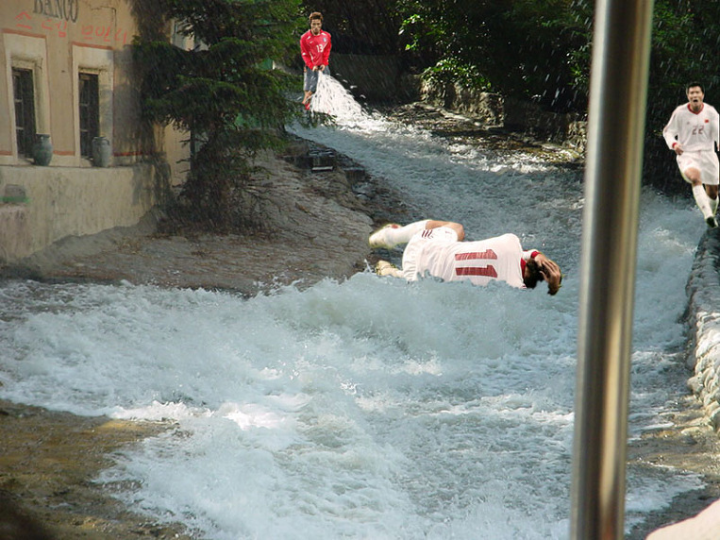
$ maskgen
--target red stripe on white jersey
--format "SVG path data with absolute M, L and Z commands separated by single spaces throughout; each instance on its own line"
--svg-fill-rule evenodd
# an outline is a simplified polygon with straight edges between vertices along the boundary
M 460 267 L 456 268 L 456 274 L 459 276 L 480 276 L 492 278 L 497 278 L 498 274 L 493 266 L 488 266 L 484 267 Z
M 471 252 L 459 253 L 455 255 L 455 260 L 459 261 L 462 260 L 488 259 L 496 260 L 498 257 L 496 253 L 491 249 L 480 252 Z

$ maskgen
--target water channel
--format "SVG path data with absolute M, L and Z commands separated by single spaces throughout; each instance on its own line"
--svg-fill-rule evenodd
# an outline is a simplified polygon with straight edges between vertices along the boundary
M 80 414 L 166 422 L 170 429 L 116 455 L 116 465 L 97 478 L 131 506 L 161 520 L 184 522 L 199 538 L 372 539 L 563 539 L 568 537 L 583 189 L 581 172 L 523 152 L 503 152 L 446 140 L 364 109 L 330 79 L 325 98 L 313 104 L 337 116 L 336 128 L 290 128 L 294 133 L 345 153 L 402 194 L 412 215 L 462 221 L 471 240 L 514 231 L 527 249 L 538 248 L 557 260 L 566 275 L 558 296 L 499 285 L 482 288 L 427 280 L 411 284 L 365 272 L 341 283 L 327 279 L 303 291 L 290 287 L 248 300 L 231 293 L 91 284 L 42 284 L 26 280 L 0 283 L 0 398 Z M 648 189 L 642 193 L 632 365 L 631 438 L 664 425 L 668 408 L 682 390 L 685 337 L 681 317 L 686 304 L 685 284 L 704 225 L 689 201 L 675 202 Z M 631 467 L 628 472 L 627 527 L 701 482 L 697 477 L 675 470 Z

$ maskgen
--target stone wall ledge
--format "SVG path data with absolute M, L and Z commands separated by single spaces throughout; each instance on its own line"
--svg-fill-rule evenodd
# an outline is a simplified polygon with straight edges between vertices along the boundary
M 139 163 L 126 167 L 90 168 L 41 166 L 0 166 L 0 194 L 3 198 L 0 204 L 0 265 L 14 263 L 49 246 L 65 237 L 91 235 L 110 228 L 133 226 L 157 204 L 167 196 L 168 180 L 163 168 L 149 163 Z
M 687 284 L 688 301 L 687 318 L 689 340 L 687 363 L 694 374 L 687 380 L 688 387 L 703 405 L 706 416 L 716 431 L 720 433 L 720 275 L 718 271 L 718 260 L 720 252 L 720 235 L 715 231 L 709 231 L 700 242 Z

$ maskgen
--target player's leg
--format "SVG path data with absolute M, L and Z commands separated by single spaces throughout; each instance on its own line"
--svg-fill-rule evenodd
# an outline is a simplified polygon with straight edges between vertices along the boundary
M 425 228 L 430 229 L 441 227 L 446 227 L 452 229 L 456 232 L 458 237 L 458 241 L 463 241 L 465 237 L 464 228 L 460 223 L 445 221 L 429 220 Z
M 715 152 L 702 152 L 702 157 L 701 180 L 704 185 L 707 196 L 708 194 L 713 217 L 716 216 L 719 204 L 718 191 L 718 185 L 720 182 L 720 163 Z
M 383 260 L 379 260 L 375 266 L 375 272 L 380 276 L 390 276 L 399 278 L 404 277 L 403 272 L 390 262 Z
M 392 223 L 387 225 L 370 235 L 369 240 L 369 244 L 371 248 L 385 248 L 390 249 L 398 245 L 407 243 L 416 233 L 425 229 L 427 223 L 431 220 L 422 220 L 403 226 Z
M 694 167 L 690 167 L 682 171 L 683 178 L 692 185 L 692 193 L 697 205 L 701 211 L 706 222 L 711 227 L 715 227 L 717 226 L 709 197 L 701 181 L 701 175 L 700 170 Z
M 303 83 L 304 97 L 302 101 L 303 105 L 307 102 L 309 98 L 312 93 L 309 89 L 310 89 L 308 78 L 308 71 L 306 66 L 303 70 Z
M 458 241 L 462 241 L 465 236 L 464 229 L 461 224 L 454 222 L 434 220 L 422 220 L 405 226 L 401 226 L 397 224 L 389 224 L 372 234 L 369 239 L 370 248 L 392 248 L 398 245 L 407 243 L 417 233 L 427 229 L 432 229 L 440 227 L 445 227 L 453 229 L 456 233 L 458 237 Z
M 713 216 L 715 216 L 717 212 L 718 206 L 718 185 L 705 184 L 705 189 L 707 195 L 708 195 L 711 208 Z
M 304 82 L 303 86 L 304 90 L 304 98 L 302 102 L 308 110 L 309 108 L 309 104 L 311 99 L 317 88 L 318 80 L 318 72 L 305 68 L 304 71 Z
M 703 185 L 701 184 L 693 184 L 692 192 L 697 205 L 700 209 L 707 225 L 712 228 L 717 227 L 717 222 L 715 218 L 715 212 L 717 205 L 713 208 L 713 202 L 711 198 L 707 194 Z M 713 201 L 717 204 L 717 200 Z

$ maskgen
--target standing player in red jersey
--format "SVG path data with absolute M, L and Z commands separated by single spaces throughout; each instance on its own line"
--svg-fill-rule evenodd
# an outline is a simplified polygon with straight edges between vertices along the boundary
M 331 49 L 331 35 L 322 29 L 323 15 L 319 12 L 313 12 L 309 17 L 310 29 L 301 36 L 300 43 L 302 58 L 305 64 L 304 71 L 304 98 L 302 102 L 306 109 L 309 110 L 312 95 L 316 92 L 318 83 L 319 72 L 329 75 L 329 57 Z

